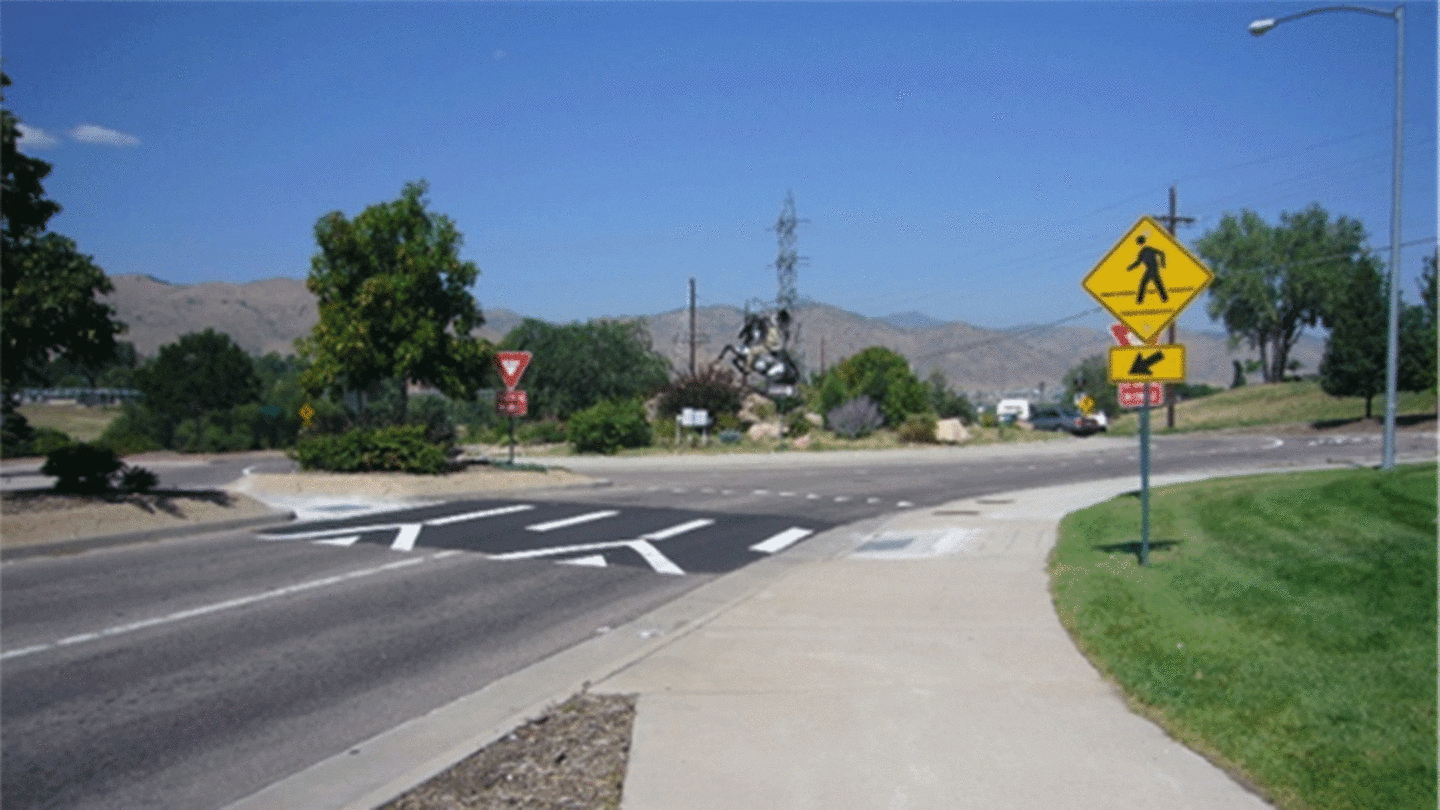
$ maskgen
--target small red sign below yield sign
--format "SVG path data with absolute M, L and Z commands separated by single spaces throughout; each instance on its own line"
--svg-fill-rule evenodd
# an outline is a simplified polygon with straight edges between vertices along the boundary
M 532 353 L 528 351 L 499 351 L 496 355 L 495 364 L 501 376 L 504 385 L 509 392 L 514 390 L 532 358 Z
M 528 411 L 528 400 L 527 393 L 522 390 L 511 390 L 499 393 L 496 400 L 496 413 L 501 415 L 518 416 L 526 416 Z

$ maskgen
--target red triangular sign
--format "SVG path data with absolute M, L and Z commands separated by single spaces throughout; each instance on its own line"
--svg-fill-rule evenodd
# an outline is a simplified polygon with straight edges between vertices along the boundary
M 517 386 L 520 379 L 527 367 L 533 354 L 528 351 L 499 351 L 496 355 L 496 366 L 506 388 L 512 390 Z

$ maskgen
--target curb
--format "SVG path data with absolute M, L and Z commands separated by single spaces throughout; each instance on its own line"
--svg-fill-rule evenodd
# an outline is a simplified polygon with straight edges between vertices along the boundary
M 295 512 L 273 512 L 253 517 L 203 523 L 198 523 L 127 533 L 31 544 L 8 549 L 0 549 L 0 563 L 40 556 L 51 556 L 72 554 L 124 545 L 155 541 L 195 534 L 205 534 L 259 527 L 288 522 L 295 518 Z

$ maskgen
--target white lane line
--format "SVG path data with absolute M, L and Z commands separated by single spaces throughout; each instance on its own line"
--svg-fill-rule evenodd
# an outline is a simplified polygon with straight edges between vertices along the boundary
M 627 544 L 631 548 L 638 552 L 655 571 L 662 574 L 677 575 L 684 575 L 683 571 L 646 540 L 638 540 Z
M 812 534 L 812 530 L 797 528 L 790 528 L 750 547 L 754 551 L 771 554 L 776 553 L 782 550 Z
M 751 494 L 760 495 L 766 495 L 770 494 L 770 491 L 766 489 L 754 489 Z
M 346 547 L 351 546 L 359 540 L 360 535 L 352 535 L 348 536 L 313 541 L 319 544 Z
M 295 540 L 310 539 L 355 533 L 360 534 L 372 532 L 398 529 L 408 524 L 400 523 L 387 523 L 385 524 L 374 524 L 359 526 L 351 526 L 303 532 L 287 533 L 257 534 L 257 539 L 268 540 Z
M 413 550 L 416 541 L 422 529 L 422 525 L 413 523 L 402 525 L 397 533 L 396 537 L 391 546 L 391 550 L 408 552 Z
M 876 497 L 868 497 L 866 501 L 868 505 L 869 504 L 874 504 L 880 502 L 880 498 Z
M 656 541 L 664 540 L 674 536 L 713 524 L 715 520 L 702 518 L 693 520 L 654 532 L 641 535 L 641 539 Z
M 439 560 L 458 555 L 462 553 L 460 550 L 452 549 L 448 550 L 442 551 L 431 555 L 431 560 Z
M 534 505 L 526 504 L 520 504 L 446 516 L 425 521 L 425 525 L 439 526 L 520 512 L 534 509 Z
M 608 518 L 620 513 L 616 510 L 602 510 L 571 517 L 527 526 L 527 530 L 538 532 L 544 532 Z
M 793 492 L 783 491 L 778 494 L 782 497 L 795 497 L 797 493 Z
M 424 562 L 423 557 L 413 557 L 378 566 L 300 583 L 233 599 L 176 612 L 163 616 L 108 628 L 100 631 L 70 636 L 51 643 L 30 646 L 0 653 L 0 661 L 15 658 L 52 648 L 71 645 L 125 634 L 146 628 L 176 622 L 246 606 L 263 601 L 340 583 Z
M 915 505 L 911 502 L 903 500 L 896 503 L 897 507 L 902 508 L 909 508 Z
M 836 496 L 833 500 L 838 503 L 848 502 L 851 498 L 848 496 Z
M 815 493 L 807 493 L 806 497 L 808 501 L 809 500 L 815 500 L 819 499 L 819 495 Z

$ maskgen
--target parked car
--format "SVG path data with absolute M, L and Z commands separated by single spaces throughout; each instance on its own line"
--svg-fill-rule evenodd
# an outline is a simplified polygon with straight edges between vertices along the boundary
M 1035 430 L 1065 430 L 1077 436 L 1086 436 L 1106 429 L 1097 419 L 1073 409 L 1044 406 L 1040 406 L 1032 411 L 1030 423 Z

